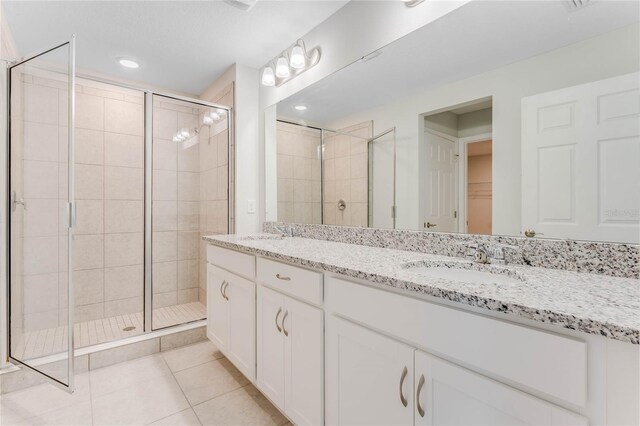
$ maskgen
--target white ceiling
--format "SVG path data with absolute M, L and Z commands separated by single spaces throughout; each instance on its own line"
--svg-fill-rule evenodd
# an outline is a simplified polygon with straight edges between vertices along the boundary
M 638 22 L 640 14 L 640 1 L 595 1 L 578 11 L 569 11 L 566 1 L 482 1 L 476 0 L 466 4 L 440 19 L 383 48 L 381 54 L 369 60 L 356 62 L 280 102 L 277 116 L 324 126 L 341 117 L 386 104 L 394 100 L 450 82 L 456 81 Z M 303 112 L 296 111 L 293 107 L 302 104 L 309 108 Z
M 2 1 L 2 8 L 20 54 L 25 55 L 67 39 L 74 32 L 77 38 L 77 67 L 81 69 L 147 83 L 151 85 L 196 95 L 201 93 L 233 63 L 259 68 L 347 3 L 347 0 L 334 1 L 320 0 L 275 1 L 261 0 L 248 12 L 242 11 L 224 2 L 213 1 Z M 134 58 L 142 65 L 136 70 L 126 70 L 117 63 L 115 59 L 122 56 Z

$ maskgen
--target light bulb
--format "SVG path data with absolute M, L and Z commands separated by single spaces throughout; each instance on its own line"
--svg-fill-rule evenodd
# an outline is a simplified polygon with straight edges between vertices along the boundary
M 179 135 L 175 134 L 173 138 L 173 142 L 178 142 L 182 141 L 182 139 Z
M 275 84 L 275 76 L 273 70 L 270 65 L 263 69 L 262 80 L 262 84 L 266 86 L 274 86 Z
M 219 121 L 220 119 L 220 115 L 216 112 L 212 112 L 211 111 L 210 116 L 213 121 Z
M 225 115 L 226 113 L 227 112 L 223 109 L 218 108 L 214 110 L 216 111 L 215 112 L 221 117 Z
M 276 70 L 275 75 L 280 78 L 288 78 L 290 75 L 290 70 L 287 61 L 284 56 L 281 56 L 277 61 L 276 66 Z
M 306 63 L 304 52 L 300 45 L 297 45 L 292 48 L 290 59 L 290 64 L 291 68 L 297 69 L 301 69 L 305 67 Z
M 203 118 L 203 123 L 204 125 L 208 125 L 212 124 L 214 120 L 213 119 L 209 114 L 205 114 Z
M 185 139 L 189 137 L 190 135 L 190 133 L 188 129 L 186 128 L 184 128 L 180 130 L 180 136 Z

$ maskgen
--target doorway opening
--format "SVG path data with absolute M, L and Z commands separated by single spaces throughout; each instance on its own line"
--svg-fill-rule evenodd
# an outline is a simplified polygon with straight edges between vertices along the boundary
M 492 231 L 492 158 L 493 146 L 492 125 L 493 121 L 492 98 L 488 97 L 424 113 L 420 117 L 421 132 L 420 157 L 420 206 L 421 218 L 420 229 L 443 232 L 464 232 L 490 235 Z

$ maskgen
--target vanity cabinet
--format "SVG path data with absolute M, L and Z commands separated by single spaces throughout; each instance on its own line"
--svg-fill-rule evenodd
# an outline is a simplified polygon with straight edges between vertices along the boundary
M 255 380 L 255 283 L 209 263 L 207 269 L 208 296 L 207 305 L 208 322 L 207 327 L 207 336 L 244 375 L 251 380 Z
M 323 310 L 297 300 L 260 284 L 257 295 L 257 387 L 296 424 L 322 424 L 324 407 L 323 398 Z

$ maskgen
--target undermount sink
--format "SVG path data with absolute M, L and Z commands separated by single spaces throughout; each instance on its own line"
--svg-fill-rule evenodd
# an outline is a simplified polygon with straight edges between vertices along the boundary
M 493 284 L 514 285 L 521 284 L 526 279 L 510 269 L 502 267 L 493 267 L 489 265 L 477 265 L 472 263 L 448 264 L 444 264 L 437 261 L 432 264 L 424 263 L 405 265 L 405 268 L 423 277 L 427 277 L 476 284 Z
M 250 241 L 269 240 L 282 240 L 286 237 L 279 235 L 274 234 L 272 235 L 258 235 L 248 236 L 237 238 L 241 241 Z

